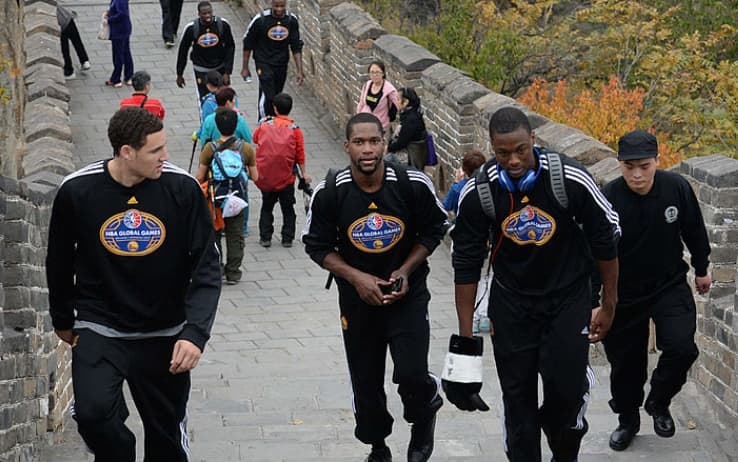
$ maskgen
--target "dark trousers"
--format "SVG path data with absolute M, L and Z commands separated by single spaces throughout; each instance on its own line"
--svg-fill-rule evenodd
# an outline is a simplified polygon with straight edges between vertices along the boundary
M 261 63 L 256 63 L 256 70 L 259 80 L 259 90 L 258 109 L 259 119 L 269 116 L 275 116 L 273 105 L 273 99 L 275 95 L 282 92 L 287 78 L 287 65 L 281 66 L 273 66 Z
M 89 60 L 86 50 L 82 41 L 74 19 L 72 19 L 64 30 L 61 31 L 60 41 L 64 64 L 63 70 L 65 76 L 71 75 L 74 71 L 74 69 L 71 57 L 69 44 L 70 40 L 74 47 L 80 63 L 81 64 Z
M 112 48 L 113 70 L 109 80 L 114 83 L 117 83 L 121 81 L 121 74 L 123 74 L 123 80 L 128 81 L 131 79 L 134 72 L 134 67 L 133 60 L 130 49 L 130 41 L 128 37 L 127 38 L 117 39 L 111 39 Z
M 195 70 L 193 70 L 198 93 L 198 104 L 201 104 L 203 99 L 209 92 L 206 85 L 206 77 L 208 72 L 202 72 Z M 225 67 L 221 67 L 216 69 L 222 76 L 225 72 Z
M 544 431 L 555 460 L 568 462 L 576 459 L 582 438 L 588 429 L 584 416 L 594 375 L 588 365 L 588 328 L 591 316 L 590 301 L 590 287 L 588 281 L 583 281 L 558 295 L 545 297 L 529 297 L 506 290 L 493 281 L 490 297 L 489 315 L 494 327 L 493 343 L 495 359 L 503 396 L 507 457 L 512 462 L 541 462 L 540 431 Z M 543 404 L 538 408 L 538 374 L 543 384 Z
M 265 241 L 270 241 L 274 232 L 274 219 L 273 210 L 276 203 L 279 202 L 283 218 L 283 224 L 281 230 L 281 236 L 282 242 L 290 242 L 294 240 L 296 224 L 296 216 L 294 206 L 296 202 L 294 184 L 291 184 L 282 190 L 277 192 L 266 192 L 262 191 L 262 203 L 259 220 L 259 226 L 260 240 Z
M 227 249 L 224 268 L 224 274 L 227 280 L 232 281 L 240 281 L 242 275 L 241 266 L 244 254 L 244 237 L 243 232 L 245 209 L 237 215 L 233 217 L 224 218 L 225 228 L 219 232 L 216 241 L 221 254 L 221 259 L 223 254 L 222 250 L 221 237 L 225 234 L 226 246 Z
M 356 424 L 355 435 L 362 443 L 370 444 L 384 440 L 392 431 L 393 419 L 387 409 L 384 385 L 386 354 L 388 346 L 394 364 L 393 383 L 398 384 L 398 392 L 402 400 L 405 420 L 411 423 L 426 421 L 436 411 L 429 405 L 438 393 L 437 381 L 428 373 L 429 329 L 427 311 L 430 295 L 424 281 L 418 287 L 410 288 L 411 292 L 401 301 L 391 306 L 379 307 L 366 305 L 351 288 L 339 287 L 339 301 L 344 343 L 351 380 Z
M 108 338 L 87 329 L 80 329 L 77 345 L 73 348 L 72 373 L 75 400 L 74 407 L 74 417 L 78 425 L 78 431 L 87 445 L 94 453 L 96 462 L 135 462 L 135 437 L 125 424 L 128 413 L 122 391 L 123 381 L 128 383 L 133 399 L 143 422 L 145 437 L 145 462 L 168 461 L 187 461 L 189 449 L 186 431 L 186 408 L 190 387 L 190 372 L 173 375 L 167 371 L 177 337 L 164 337 L 136 340 Z
M 165 42 L 173 42 L 179 28 L 181 12 L 183 4 L 183 0 L 159 0 L 162 12 L 162 37 Z
M 609 404 L 615 413 L 624 414 L 637 412 L 644 399 L 644 387 L 647 377 L 648 356 L 647 347 L 649 335 L 649 319 L 653 319 L 656 327 L 656 344 L 661 353 L 656 367 L 651 376 L 651 390 L 645 402 L 659 407 L 668 407 L 672 399 L 681 389 L 687 378 L 687 372 L 698 356 L 698 349 L 694 341 L 696 326 L 696 308 L 690 288 L 685 281 L 670 289 L 662 291 L 658 297 L 641 304 L 624 307 L 618 305 L 613 326 L 603 342 L 608 360 L 611 365 L 611 390 L 612 398 Z

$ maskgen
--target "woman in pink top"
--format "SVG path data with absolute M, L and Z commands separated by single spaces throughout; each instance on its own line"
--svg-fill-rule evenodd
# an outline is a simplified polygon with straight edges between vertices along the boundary
M 390 136 L 389 129 L 390 123 L 397 113 L 398 95 L 396 88 L 390 83 L 384 79 L 386 76 L 384 63 L 380 61 L 374 61 L 369 65 L 368 72 L 371 79 L 363 86 L 356 113 L 364 112 L 373 113 L 381 122 L 386 136 Z

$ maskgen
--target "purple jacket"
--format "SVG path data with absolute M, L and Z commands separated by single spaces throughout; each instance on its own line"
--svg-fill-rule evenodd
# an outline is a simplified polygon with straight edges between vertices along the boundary
M 108 22 L 110 30 L 110 40 L 125 39 L 130 37 L 132 30 L 132 25 L 129 10 L 129 0 L 111 0 L 108 12 Z

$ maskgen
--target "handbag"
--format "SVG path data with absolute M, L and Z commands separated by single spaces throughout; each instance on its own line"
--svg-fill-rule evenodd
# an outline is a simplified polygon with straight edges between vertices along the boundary
M 104 15 L 101 19 L 101 21 L 97 37 L 100 40 L 109 40 L 110 38 L 110 30 L 108 22 L 106 17 Z
M 426 159 L 426 166 L 436 166 L 438 163 L 438 159 L 436 151 L 432 134 L 426 130 L 426 139 L 425 137 L 426 145 L 426 150 L 427 154 Z

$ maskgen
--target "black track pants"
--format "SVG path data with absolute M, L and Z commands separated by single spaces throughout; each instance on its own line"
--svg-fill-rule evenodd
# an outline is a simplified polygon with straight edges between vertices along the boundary
M 85 442 L 94 453 L 96 462 L 135 462 L 135 436 L 124 423 L 128 413 L 122 391 L 123 380 L 127 381 L 135 404 L 143 421 L 145 437 L 145 462 L 175 461 L 184 462 L 188 460 L 188 440 L 186 432 L 186 408 L 190 387 L 190 372 L 172 375 L 168 370 L 176 337 L 165 337 L 137 340 L 127 340 L 104 337 L 87 329 L 80 329 L 78 343 L 73 349 L 72 369 L 75 400 L 74 410 L 79 432 Z
M 491 287 L 489 315 L 494 327 L 493 346 L 498 375 L 503 393 L 504 414 L 505 448 L 509 460 L 513 462 L 541 462 L 540 431 L 544 431 L 556 461 L 571 461 L 576 459 L 581 440 L 587 429 L 584 414 L 589 397 L 589 390 L 594 376 L 588 366 L 588 328 L 591 316 L 589 283 L 585 281 L 558 296 L 540 297 L 528 297 L 508 291 L 495 282 Z M 543 405 L 538 407 L 538 374 L 543 384 Z
M 384 383 L 386 355 L 388 346 L 394 365 L 393 382 L 398 385 L 398 391 L 403 403 L 405 420 L 411 423 L 423 422 L 434 414 L 429 404 L 439 391 L 436 381 L 428 372 L 429 326 L 427 311 L 430 295 L 423 281 L 422 287 L 410 288 L 411 292 L 401 302 L 388 306 L 370 306 L 363 303 L 353 291 L 341 288 L 339 298 L 344 341 L 354 397 L 354 407 L 356 423 L 355 434 L 360 441 L 370 444 L 384 440 L 392 431 L 393 419 L 387 409 Z
M 259 80 L 259 88 L 258 111 L 259 119 L 269 116 L 275 116 L 273 105 L 273 99 L 275 95 L 282 92 L 287 78 L 287 65 L 281 66 L 273 66 L 262 63 L 256 63 L 256 69 Z
M 612 398 L 610 405 L 614 412 L 621 414 L 636 412 L 643 403 L 644 397 L 644 386 L 647 380 L 649 319 L 653 319 L 656 326 L 656 339 L 657 347 L 661 352 L 657 366 L 651 377 L 651 390 L 646 401 L 653 402 L 657 407 L 669 406 L 673 397 L 680 391 L 687 378 L 687 372 L 698 356 L 698 349 L 694 341 L 696 326 L 696 309 L 692 293 L 686 281 L 670 289 L 665 290 L 656 298 L 645 303 L 626 307 L 617 306 L 615 319 L 609 334 L 603 342 L 608 360 L 611 365 L 611 390 Z

